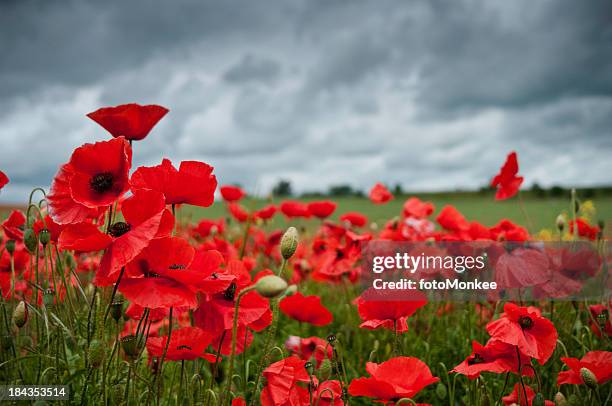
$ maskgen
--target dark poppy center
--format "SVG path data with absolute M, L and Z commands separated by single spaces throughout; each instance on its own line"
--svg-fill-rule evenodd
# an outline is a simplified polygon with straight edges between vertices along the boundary
M 480 354 L 477 353 L 476 352 L 472 358 L 468 360 L 468 365 L 480 364 L 484 362 L 484 360 Z
M 181 264 L 173 264 L 169 266 L 170 271 L 171 270 L 182 270 L 186 268 L 186 266 Z
M 224 291 L 224 297 L 226 300 L 233 301 L 235 297 L 237 286 L 235 282 L 231 282 L 233 283 Z
M 108 233 L 109 234 L 114 237 L 118 237 L 125 234 L 129 231 L 130 231 L 131 227 L 128 223 L 124 222 L 117 222 L 113 224 L 110 226 Z
M 192 347 L 191 347 L 187 345 L 180 345 L 176 347 L 176 350 L 192 350 Z
M 531 317 L 527 316 L 520 316 L 518 322 L 522 329 L 529 329 L 533 327 L 534 323 L 533 319 Z
M 337 260 L 344 258 L 344 253 L 340 250 L 336 250 L 336 259 L 339 259 Z
M 103 193 L 109 191 L 113 186 L 113 174 L 106 172 L 97 174 L 90 179 L 90 187 L 95 191 L 99 193 Z

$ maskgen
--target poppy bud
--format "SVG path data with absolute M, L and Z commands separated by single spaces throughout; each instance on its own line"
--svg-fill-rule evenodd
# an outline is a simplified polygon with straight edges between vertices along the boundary
M 561 214 L 557 216 L 556 221 L 556 226 L 559 232 L 563 232 L 564 229 L 566 225 L 566 222 L 565 217 Z
M 24 237 L 24 244 L 27 250 L 31 253 L 35 253 L 38 245 L 38 239 L 33 229 L 29 228 L 24 231 L 23 239 Z
M 114 301 L 111 305 L 111 307 L 110 312 L 113 319 L 117 322 L 119 321 L 122 316 L 123 312 L 123 306 L 124 302 L 119 300 L 120 301 Z
M 98 340 L 95 339 L 91 341 L 88 352 L 88 358 L 90 365 L 94 368 L 98 368 L 103 362 L 105 354 L 103 344 Z
M 298 289 L 296 285 L 294 284 L 292 284 L 286 289 L 285 294 L 286 297 L 292 296 L 297 293 Z
M 281 253 L 284 259 L 287 260 L 293 256 L 297 248 L 298 242 L 298 233 L 296 227 L 289 227 L 284 234 L 281 239 L 280 247 Z
M 560 392 L 558 392 L 554 397 L 555 405 L 558 406 L 569 406 L 569 404 L 567 400 L 564 395 Z
M 332 333 L 327 336 L 327 340 L 329 344 L 333 346 L 336 340 L 336 338 L 335 334 Z
M 326 358 L 322 361 L 318 371 L 319 373 L 319 377 L 321 381 L 325 381 L 328 380 L 332 373 L 332 365 L 330 360 Z
M 55 297 L 55 291 L 51 288 L 47 289 L 43 292 L 43 304 L 47 307 L 53 306 Z
M 447 389 L 445 385 L 441 383 L 438 383 L 438 384 L 435 391 L 437 396 L 440 400 L 444 400 L 446 398 L 447 394 Z
M 265 276 L 258 280 L 255 286 L 256 291 L 262 296 L 268 298 L 273 298 L 278 296 L 284 292 L 287 288 L 287 284 L 286 281 L 279 277 L 274 275 Z
M 121 345 L 126 355 L 130 358 L 135 358 L 139 353 L 139 338 L 135 335 L 129 335 L 121 338 Z
M 50 242 L 50 238 L 51 238 L 49 230 L 45 228 L 44 228 L 40 231 L 39 235 L 39 238 L 42 245 L 45 246 Z
M 587 368 L 584 367 L 580 369 L 580 375 L 582 380 L 588 387 L 592 389 L 596 389 L 598 384 L 596 376 Z
M 537 393 L 534 397 L 532 401 L 532 406 L 545 406 L 545 400 L 543 395 L 541 394 L 543 393 Z
M 18 303 L 13 312 L 12 319 L 15 325 L 19 328 L 23 327 L 26 323 L 28 319 L 28 308 L 26 302 L 22 300 Z
M 7 240 L 5 244 L 5 247 L 7 251 L 10 255 L 13 255 L 15 251 L 16 244 L 15 240 Z
M 305 363 L 304 366 L 309 375 L 312 375 L 314 372 L 314 366 L 312 362 L 309 361 Z

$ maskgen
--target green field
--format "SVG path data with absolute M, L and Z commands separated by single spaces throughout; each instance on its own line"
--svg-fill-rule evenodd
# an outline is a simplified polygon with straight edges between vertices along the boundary
M 553 228 L 558 214 L 570 212 L 570 200 L 563 198 L 546 198 L 524 197 L 523 204 L 528 221 L 517 198 L 510 199 L 505 201 L 495 201 L 492 196 L 473 193 L 442 193 L 440 194 L 416 194 L 417 197 L 434 203 L 436 209 L 432 218 L 447 204 L 454 205 L 469 220 L 477 220 L 487 226 L 492 226 L 504 218 L 527 227 L 533 232 L 546 228 Z M 372 222 L 382 223 L 393 217 L 401 214 L 403 204 L 409 196 L 401 196 L 384 205 L 374 205 L 367 198 L 353 197 L 341 197 L 331 199 L 338 203 L 338 207 L 332 218 L 337 219 L 339 215 L 351 211 L 358 211 L 368 216 Z M 202 218 L 217 218 L 227 215 L 223 203 L 218 202 L 208 208 L 186 207 L 182 210 L 182 215 L 191 217 L 195 220 Z M 604 221 L 606 225 L 606 235 L 610 236 L 610 229 L 612 225 L 612 196 L 603 196 L 592 199 L 596 209 L 595 219 Z M 250 199 L 242 204 L 247 208 L 260 208 L 269 203 L 279 203 L 282 199 L 263 200 Z M 282 215 L 277 215 L 271 227 L 284 227 L 287 223 Z M 304 201 L 310 201 L 318 199 L 296 199 Z

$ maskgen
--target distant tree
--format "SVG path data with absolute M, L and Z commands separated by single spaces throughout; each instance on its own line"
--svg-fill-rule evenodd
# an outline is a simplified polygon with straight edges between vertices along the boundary
M 547 193 L 545 189 L 544 189 L 536 182 L 535 181 L 531 188 L 531 191 L 535 197 L 539 198 L 543 198 L 546 197 Z
M 550 195 L 553 197 L 562 197 L 566 195 L 567 195 L 567 191 L 562 187 L 557 185 L 553 186 L 552 186 L 550 190 Z
M 395 196 L 399 196 L 403 195 L 403 190 L 401 184 L 398 183 L 394 186 L 393 193 Z
M 352 196 L 356 194 L 355 190 L 349 185 L 334 185 L 329 188 L 329 190 L 328 194 L 333 197 L 346 196 Z
M 591 199 L 595 197 L 596 195 L 596 189 L 594 188 L 586 188 L 581 191 L 581 193 L 582 197 L 586 199 Z
M 272 194 L 275 196 L 291 196 L 292 194 L 292 189 L 291 184 L 289 181 L 285 180 L 280 180 L 274 187 L 272 190 Z

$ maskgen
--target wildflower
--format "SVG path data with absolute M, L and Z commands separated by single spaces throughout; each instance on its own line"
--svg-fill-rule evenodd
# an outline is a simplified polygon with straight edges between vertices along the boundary
M 292 296 L 284 298 L 280 303 L 280 311 L 289 317 L 298 321 L 308 323 L 317 326 L 324 326 L 330 324 L 333 320 L 333 315 L 326 307 L 322 305 L 320 297 L 315 295 L 308 296 L 304 296 L 298 292 Z
M 317 201 L 309 203 L 307 207 L 309 212 L 314 216 L 318 218 L 323 219 L 328 217 L 333 214 L 337 206 L 337 204 L 331 201 L 325 200 L 327 201 Z
M 562 357 L 561 361 L 568 366 L 569 370 L 559 372 L 557 382 L 559 385 L 566 384 L 580 384 L 587 383 L 583 376 L 584 374 L 588 380 L 593 381 L 597 384 L 604 384 L 612 379 L 612 352 L 604 351 L 591 351 L 586 354 L 579 360 L 576 358 L 566 358 Z M 589 373 L 583 373 L 582 369 L 587 369 Z
M 372 202 L 376 204 L 383 204 L 393 199 L 393 195 L 389 191 L 382 183 L 376 183 L 372 188 L 369 193 L 369 197 Z
M 241 200 L 246 194 L 244 190 L 237 186 L 229 185 L 225 185 L 220 187 L 220 192 L 223 198 L 227 202 L 235 202 Z
M 104 107 L 86 115 L 104 128 L 115 138 L 122 136 L 131 141 L 144 139 L 155 125 L 170 111 L 164 107 L 157 105 L 141 105 L 133 103 L 111 107 Z
M 504 200 L 513 197 L 518 191 L 522 183 L 524 178 L 517 175 L 519 169 L 517 159 L 517 155 L 514 151 L 507 155 L 506 161 L 500 170 L 500 172 L 492 179 L 491 184 L 492 187 L 497 187 L 497 191 L 495 197 L 498 200 Z

